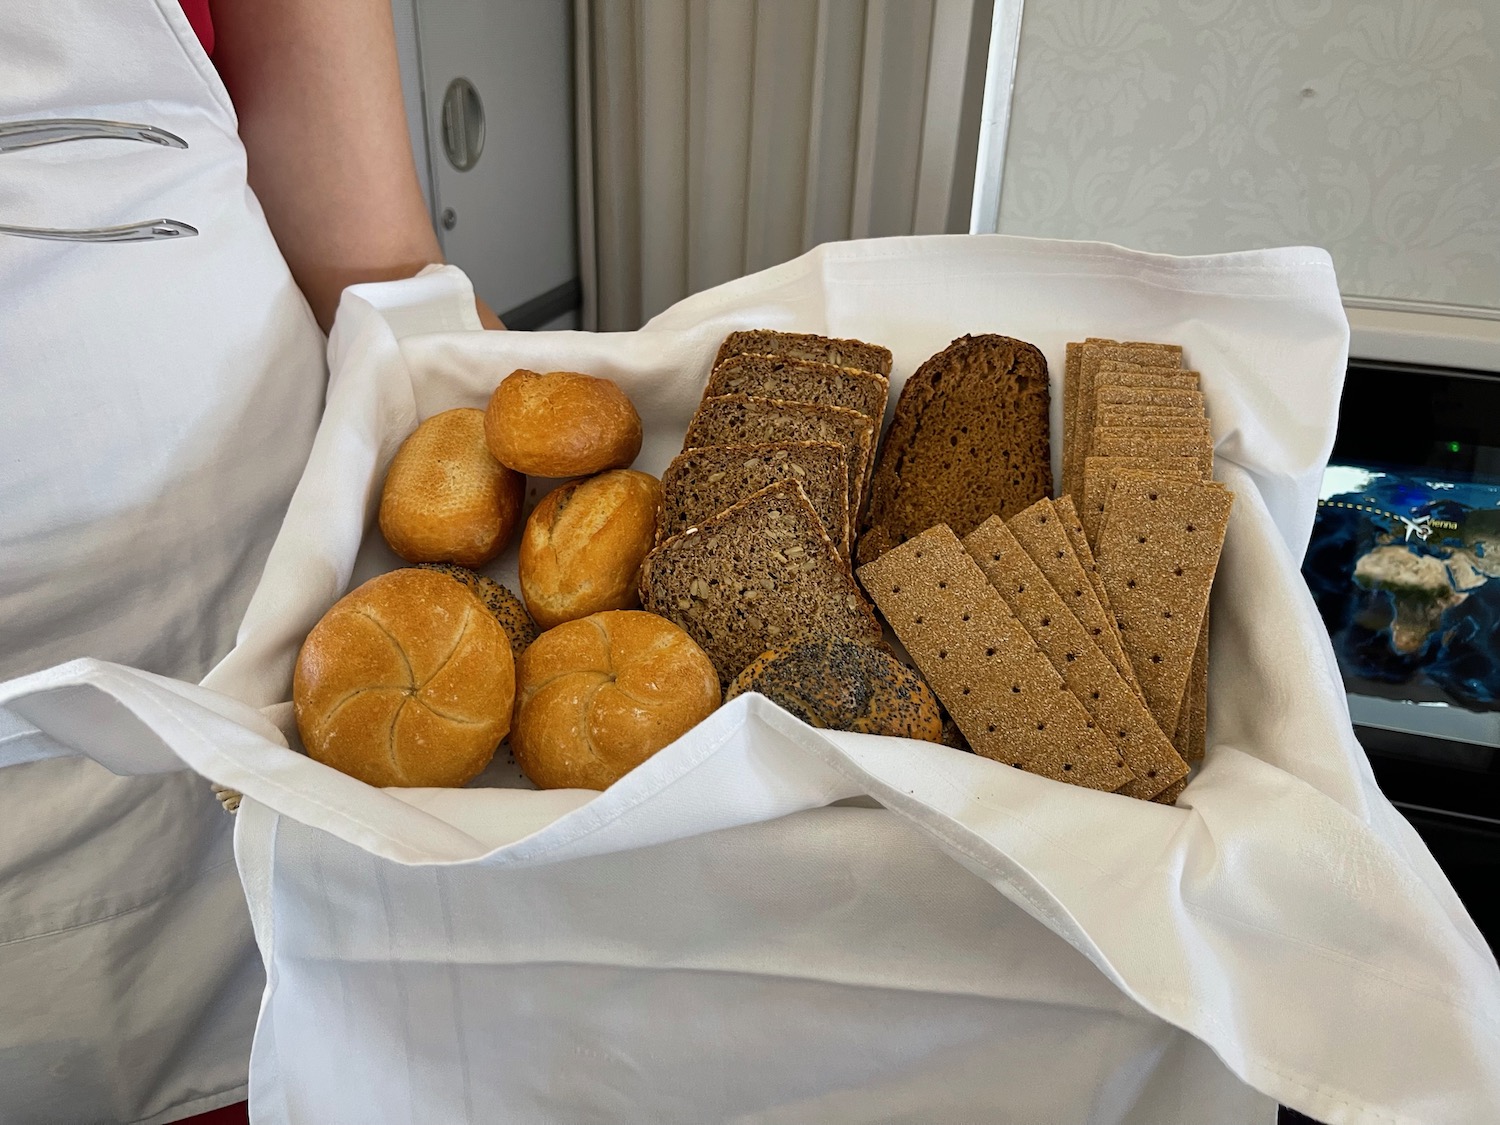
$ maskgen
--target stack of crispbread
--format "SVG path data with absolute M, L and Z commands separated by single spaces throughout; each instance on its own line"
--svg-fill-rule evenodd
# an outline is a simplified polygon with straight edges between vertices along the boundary
M 867 487 L 888 397 L 891 352 L 877 345 L 805 334 L 754 331 L 732 333 L 721 346 L 698 408 L 687 430 L 683 451 L 664 473 L 657 545 L 641 571 L 642 604 L 679 624 L 706 650 L 726 684 L 757 656 L 808 631 L 880 644 L 880 630 L 846 563 Z
M 1092 339 L 1068 345 L 1064 393 L 1064 488 L 1077 498 L 1083 529 L 1097 555 L 1105 589 L 1122 626 L 1126 650 L 1137 669 L 1146 701 L 1185 760 L 1202 758 L 1206 734 L 1208 632 L 1207 601 L 1232 496 L 1212 479 L 1212 439 L 1197 372 L 1183 369 L 1180 346 Z M 1171 583 L 1161 582 L 1163 566 Z
M 1189 761 L 1202 757 L 1206 722 L 1208 596 L 1224 538 L 1232 495 L 1212 479 L 1212 443 L 1196 372 L 1183 370 L 1180 346 L 1094 340 L 1068 345 L 1064 395 L 1064 493 L 1056 502 L 1045 498 L 1006 519 L 997 514 L 961 538 L 941 523 L 861 566 L 858 576 L 975 751 L 1011 765 L 1075 784 L 1171 804 L 1186 784 Z

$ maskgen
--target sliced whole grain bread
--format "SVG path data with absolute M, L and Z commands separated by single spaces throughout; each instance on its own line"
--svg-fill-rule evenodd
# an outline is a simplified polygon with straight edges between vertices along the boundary
M 995 514 L 1005 519 L 1051 493 L 1048 371 L 1044 356 L 1029 343 L 997 335 L 964 336 L 922 364 L 904 386 L 872 478 L 869 509 L 856 553 L 861 565 L 937 524 L 946 524 L 961 538 Z
M 883 644 L 881 628 L 826 533 L 799 482 L 782 480 L 757 492 L 687 532 L 667 540 L 645 557 L 638 588 L 643 608 L 675 622 L 710 656 L 725 686 L 762 653 L 806 635 L 825 635 Z
M 889 387 L 887 377 L 855 368 L 781 356 L 741 354 L 726 358 L 711 374 L 703 398 L 736 394 L 843 407 L 872 418 L 878 428 L 883 422 Z
M 877 431 L 874 423 L 863 415 L 845 408 L 740 395 L 730 395 L 704 399 L 690 423 L 684 442 L 684 450 L 716 445 L 795 441 L 837 442 L 846 449 L 849 503 L 851 526 L 856 524 Z
M 797 480 L 803 488 L 841 557 L 847 559 L 850 546 L 847 461 L 844 447 L 836 442 L 780 442 L 713 446 L 687 450 L 672 461 L 662 477 L 662 498 L 657 527 L 657 544 L 712 517 L 759 490 L 780 480 Z
M 854 339 L 829 337 L 813 334 L 782 332 L 768 330 L 734 331 L 723 342 L 714 361 L 715 369 L 731 355 L 744 354 L 777 355 L 857 368 L 885 376 L 890 376 L 892 355 L 889 349 Z

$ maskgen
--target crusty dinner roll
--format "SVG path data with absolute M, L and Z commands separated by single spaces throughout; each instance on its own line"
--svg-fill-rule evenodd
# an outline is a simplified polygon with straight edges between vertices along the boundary
M 398 449 L 386 477 L 379 512 L 380 529 L 393 550 L 408 562 L 453 562 L 468 567 L 480 566 L 502 552 L 519 522 L 525 488 L 524 476 L 498 463 L 489 452 L 485 439 L 485 413 L 468 407 L 442 412 L 423 421 Z
M 916 672 L 880 647 L 843 638 L 812 636 L 763 654 L 738 674 L 725 693 L 726 701 L 746 692 L 760 692 L 813 727 L 910 738 L 935 742 L 943 741 L 943 720 L 936 696 Z
M 543 375 L 523 368 L 506 377 L 494 392 L 485 415 L 485 430 L 489 449 L 497 460 L 520 473 L 546 477 L 587 476 L 607 469 L 628 467 L 642 449 L 642 424 L 633 403 L 613 381 L 574 372 L 554 372 Z
M 712 713 L 720 703 L 718 675 L 711 661 L 683 630 L 663 618 L 641 611 L 609 611 L 564 624 L 544 633 L 523 654 L 518 669 L 518 713 L 510 744 L 518 766 L 539 788 L 605 788 Z
M 474 593 L 445 574 L 412 567 L 377 576 L 337 601 L 304 641 L 295 669 L 293 689 L 296 724 L 312 758 L 375 786 L 461 786 L 475 777 L 489 762 L 510 726 L 515 683 L 511 644 L 504 629 Z
M 654 476 L 631 470 L 617 470 L 560 486 L 541 501 L 528 519 L 519 550 L 519 576 L 522 595 L 534 619 L 543 629 L 605 610 L 635 608 L 638 604 L 637 584 L 641 563 L 654 541 L 662 485 Z

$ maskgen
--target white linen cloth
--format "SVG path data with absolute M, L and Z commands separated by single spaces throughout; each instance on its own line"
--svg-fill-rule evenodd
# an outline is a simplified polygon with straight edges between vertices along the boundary
M 1348 336 L 1330 263 L 1322 251 L 1294 249 L 1179 260 L 1091 244 L 954 236 L 839 244 L 684 301 L 635 334 L 475 333 L 469 287 L 455 269 L 347 293 L 333 337 L 329 411 L 236 648 L 200 689 L 89 661 L 0 687 L 0 701 L 115 769 L 170 769 L 177 759 L 243 792 L 236 851 L 269 976 L 252 1062 L 251 1107 L 256 1122 L 557 1121 L 1268 1122 L 1276 1099 L 1326 1122 L 1490 1122 L 1500 1116 L 1500 971 L 1419 839 L 1379 793 L 1349 725 L 1334 657 L 1298 570 L 1334 425 Z M 858 335 L 893 347 L 893 389 L 928 355 L 962 332 L 1000 331 L 1033 341 L 1048 355 L 1057 393 L 1065 341 L 1091 335 L 1180 341 L 1203 378 L 1223 479 L 1237 497 L 1215 596 L 1209 757 L 1174 809 L 1066 786 L 931 744 L 809 730 L 757 695 L 736 700 L 604 793 L 513 789 L 376 791 L 282 748 L 290 670 L 303 635 L 349 583 L 395 564 L 371 527 L 384 467 L 418 419 L 456 405 L 479 405 L 512 368 L 575 368 L 617 379 L 641 408 L 648 438 L 637 466 L 659 472 L 676 448 L 719 340 L 746 325 Z M 96 715 L 113 715 L 114 742 L 95 746 Z M 488 782 L 519 784 L 501 761 Z M 833 804 L 872 797 L 883 809 Z
M 323 403 L 325 342 L 247 185 L 246 160 L 229 97 L 176 0 L 50 0 L 0 5 L 0 122 L 82 117 L 157 126 L 183 139 L 186 149 L 115 139 L 80 140 L 0 154 L 0 223 L 67 229 L 175 218 L 199 229 L 197 237 L 126 244 L 93 244 L 0 236 L 0 675 L 3 680 L 88 654 L 196 682 L 230 649 L 311 448 Z M 201 779 L 178 763 L 170 776 L 117 777 L 88 759 L 55 757 L 63 749 L 19 715 L 0 709 L 0 1124 L 156 1122 L 244 1099 L 251 1042 L 264 979 L 233 861 L 231 825 Z M 88 744 L 110 739 L 107 720 Z

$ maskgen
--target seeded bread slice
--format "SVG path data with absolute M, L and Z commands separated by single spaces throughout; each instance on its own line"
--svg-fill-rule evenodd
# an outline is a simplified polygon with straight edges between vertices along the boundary
M 795 441 L 837 442 L 846 449 L 850 523 L 856 525 L 876 435 L 875 425 L 869 418 L 845 408 L 731 394 L 703 400 L 689 425 L 683 448 L 690 449 L 716 445 Z
M 723 342 L 714 361 L 715 369 L 729 356 L 741 354 L 778 355 L 797 359 L 812 360 L 861 369 L 888 377 L 891 370 L 892 354 L 889 349 L 854 339 L 825 337 L 820 335 L 759 330 L 733 332 Z
M 847 464 L 844 446 L 834 442 L 786 442 L 715 446 L 688 450 L 674 459 L 662 477 L 662 499 L 657 526 L 657 544 L 724 511 L 738 501 L 779 480 L 796 480 L 801 484 L 841 557 L 847 559 L 850 546 Z
M 883 643 L 880 626 L 837 553 L 799 482 L 785 480 L 764 488 L 689 531 L 669 539 L 646 556 L 639 579 L 642 608 L 672 620 L 692 637 L 713 661 L 724 687 L 762 653 L 807 635 L 837 636 L 877 644 Z
M 903 388 L 871 482 L 869 509 L 856 554 L 861 565 L 937 524 L 946 524 L 961 538 L 995 514 L 1005 519 L 1051 493 L 1048 372 L 1044 356 L 1029 343 L 997 335 L 963 336 L 922 364 Z
M 865 415 L 879 427 L 883 422 L 889 387 L 886 377 L 855 368 L 787 357 L 743 354 L 727 358 L 713 370 L 704 393 L 704 398 L 736 394 L 843 407 Z

